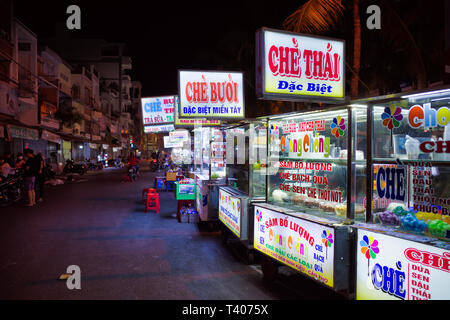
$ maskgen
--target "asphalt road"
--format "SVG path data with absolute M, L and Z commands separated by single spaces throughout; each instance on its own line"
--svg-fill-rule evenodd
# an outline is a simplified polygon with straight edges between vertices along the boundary
M 155 173 L 143 172 L 139 180 L 133 183 L 122 183 L 121 179 L 125 173 L 124 169 L 110 169 L 100 172 L 87 174 L 82 181 L 46 188 L 45 201 L 32 208 L 18 206 L 10 208 L 0 208 L 1 223 L 0 228 L 0 299 L 147 299 L 180 300 L 252 300 L 315 299 L 342 299 L 338 295 L 302 276 L 285 270 L 276 282 L 270 283 L 263 281 L 259 266 L 245 264 L 240 257 L 235 243 L 224 245 L 220 238 L 220 232 L 207 230 L 195 224 L 178 223 L 176 219 L 176 201 L 172 192 L 160 192 L 161 213 L 145 213 L 140 193 L 144 187 L 152 186 Z M 58 279 L 70 265 L 78 265 L 81 271 L 81 290 L 69 290 L 64 281 Z

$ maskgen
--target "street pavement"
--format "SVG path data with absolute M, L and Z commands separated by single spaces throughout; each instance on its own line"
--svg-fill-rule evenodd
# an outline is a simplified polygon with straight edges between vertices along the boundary
M 87 173 L 80 181 L 46 188 L 45 201 L 32 208 L 18 206 L 0 209 L 1 220 L 0 229 L 0 299 L 109 299 L 224 300 L 341 299 L 338 295 L 306 278 L 286 270 L 274 284 L 263 281 L 259 266 L 245 264 L 233 248 L 233 243 L 225 246 L 221 241 L 220 232 L 203 228 L 196 224 L 178 223 L 176 219 L 176 201 L 173 192 L 160 192 L 161 213 L 157 214 L 153 211 L 145 212 L 141 197 L 143 188 L 152 186 L 155 173 L 144 171 L 135 183 L 121 183 L 126 169 L 107 169 L 100 172 Z M 69 290 L 64 280 L 57 280 L 71 264 L 81 268 L 81 290 Z

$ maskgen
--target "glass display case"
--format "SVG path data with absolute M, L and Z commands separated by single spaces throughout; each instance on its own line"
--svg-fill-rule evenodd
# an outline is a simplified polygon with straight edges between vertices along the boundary
M 264 254 L 262 269 L 265 276 L 269 278 L 279 264 L 284 264 L 312 278 L 327 287 L 349 296 L 351 289 L 351 229 L 349 225 L 356 219 L 364 220 L 365 205 L 367 125 L 367 106 L 345 106 L 316 111 L 286 114 L 268 118 L 267 203 L 254 205 L 254 248 Z
M 449 217 L 450 197 L 449 181 L 450 175 L 450 131 L 449 118 L 450 88 L 438 89 L 362 100 L 354 103 L 367 105 L 368 131 L 367 162 L 368 172 L 366 185 L 367 203 L 373 203 L 368 208 L 364 222 L 357 222 L 354 226 L 357 231 L 356 252 L 357 262 L 356 299 L 408 299 L 412 300 L 427 299 L 449 299 L 450 272 L 450 221 Z
M 247 258 L 250 263 L 253 261 L 253 208 L 254 203 L 265 202 L 266 196 L 267 142 L 267 121 L 255 121 L 231 127 L 225 129 L 226 139 L 227 143 L 226 146 L 227 162 L 226 169 L 227 187 L 220 187 L 219 196 L 219 220 L 223 223 L 222 234 L 225 240 L 230 233 L 237 237 L 246 248 Z
M 200 127 L 194 129 L 194 173 L 196 185 L 196 191 L 197 195 L 196 200 L 197 208 L 199 215 L 201 221 L 216 221 L 218 217 L 219 186 L 225 185 L 225 176 L 226 170 L 225 163 L 225 139 L 223 131 L 217 128 L 210 128 Z

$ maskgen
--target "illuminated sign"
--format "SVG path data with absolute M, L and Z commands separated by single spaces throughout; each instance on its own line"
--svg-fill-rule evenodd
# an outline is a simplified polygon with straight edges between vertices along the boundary
M 144 126 L 144 133 L 154 133 L 169 132 L 175 130 L 175 128 L 173 124 L 170 124 L 166 125 L 160 125 L 148 126 Z
M 164 148 L 182 148 L 183 146 L 183 142 L 174 142 L 170 141 L 170 137 L 168 136 L 164 136 Z
M 190 136 L 188 131 L 186 130 L 175 130 L 177 131 L 173 131 L 169 132 L 169 137 L 170 142 L 175 143 L 181 143 L 188 142 Z
M 269 99 L 308 101 L 332 101 L 339 102 L 344 100 L 345 92 L 345 70 L 344 66 L 345 58 L 345 41 L 312 36 L 270 29 L 262 28 L 256 34 L 257 51 L 256 72 L 256 92 L 258 98 Z
M 356 295 L 357 300 L 387 300 L 391 299 L 410 300 L 450 300 L 450 293 L 448 289 L 450 285 L 450 251 L 414 241 L 420 239 L 420 236 L 410 235 L 412 241 L 364 230 L 358 228 L 358 239 L 356 251 L 357 265 L 356 276 L 357 274 Z
M 422 126 L 426 128 L 434 127 L 439 126 L 445 127 L 449 123 L 450 117 L 450 111 L 448 107 L 444 106 L 437 110 L 432 108 L 430 103 L 425 103 L 422 108 L 419 104 L 411 107 L 408 113 L 408 121 L 409 125 L 413 128 L 418 128 Z
M 165 96 L 163 97 L 157 97 L 143 98 L 141 99 L 142 109 L 143 125 L 152 125 L 168 123 L 174 123 L 174 96 Z
M 221 119 L 243 119 L 245 116 L 244 108 L 243 79 L 243 74 L 240 72 L 199 71 L 184 71 L 180 70 L 178 75 L 179 87 L 179 117 L 190 118 Z

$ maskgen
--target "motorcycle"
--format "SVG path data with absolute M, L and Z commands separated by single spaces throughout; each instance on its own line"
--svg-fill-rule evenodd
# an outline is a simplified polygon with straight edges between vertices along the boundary
M 158 164 L 156 159 L 152 159 L 154 160 L 151 160 L 150 165 L 150 171 L 153 172 L 157 171 L 158 169 Z
M 137 174 L 137 170 L 135 166 L 129 166 L 128 169 L 128 175 L 130 179 L 131 183 L 132 182 L 136 180 L 138 176 Z
M 22 200 L 24 195 L 23 194 L 23 178 L 21 174 L 17 174 L 7 178 L 3 178 L 0 182 L 0 206 L 8 206 L 14 203 L 16 203 Z

